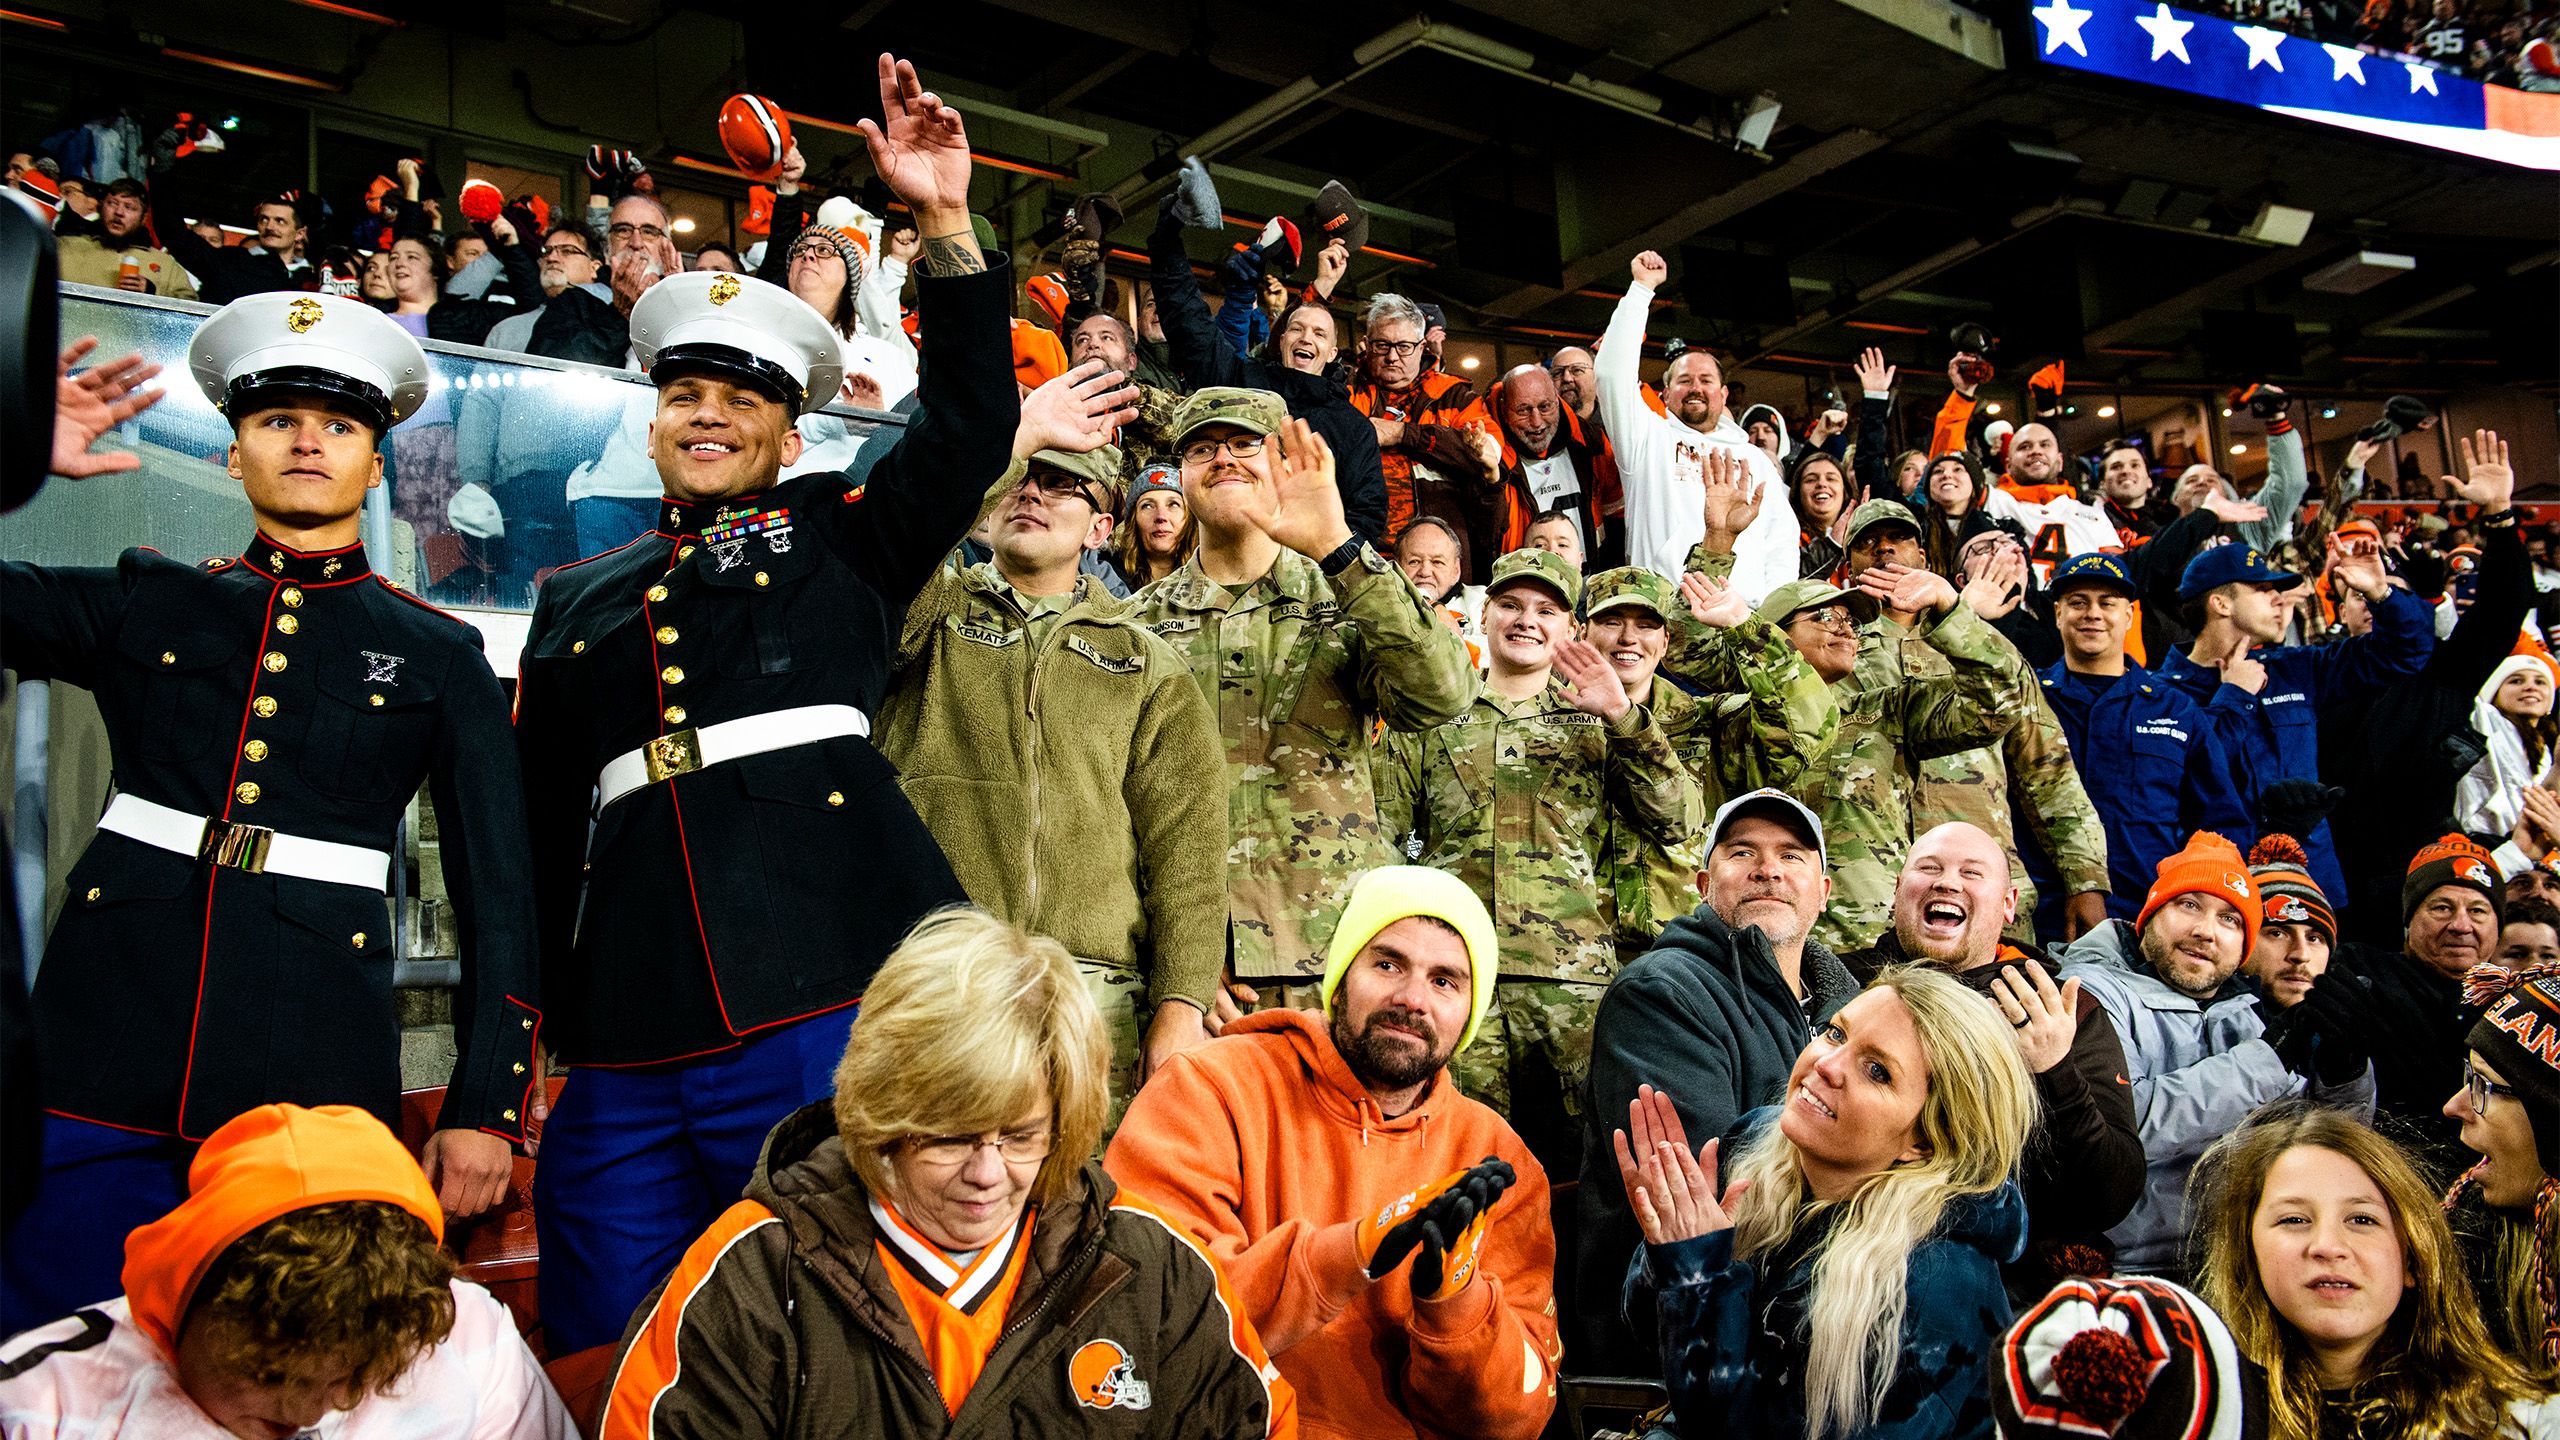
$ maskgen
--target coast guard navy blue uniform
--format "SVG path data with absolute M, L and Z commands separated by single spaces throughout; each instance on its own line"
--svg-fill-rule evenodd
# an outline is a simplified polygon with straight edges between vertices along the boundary
M 2433 610 L 2407 590 L 2394 587 L 2372 606 L 2373 629 L 2367 634 L 2323 645 L 2256 648 L 2249 655 L 2266 669 L 2266 681 L 2249 708 L 2221 727 L 2231 762 L 2242 783 L 2243 804 L 2253 817 L 2258 798 L 2279 780 L 2319 778 L 2318 719 L 2322 712 L 2421 670 L 2434 649 Z M 2182 597 L 2192 599 L 2226 583 L 2301 584 L 2301 577 L 2271 566 L 2251 548 L 2234 543 L 2202 551 L 2190 562 L 2181 586 Z M 2325 819 L 2301 838 L 2315 882 L 2343 911 L 2348 887 Z M 2171 651 L 2158 670 L 2159 675 L 2208 708 L 2223 684 L 2219 670 L 2197 664 L 2183 651 Z M 2245 829 L 2224 832 L 2245 851 L 2254 840 L 2254 818 Z
M 627 546 L 559 570 L 539 590 L 522 666 L 516 728 L 529 794 L 550 1034 L 575 1072 L 548 1124 L 538 1177 L 544 1321 L 555 1351 L 616 1340 L 631 1312 L 748 1179 L 766 1131 L 785 1114 L 826 1093 L 867 979 L 919 918 L 967 897 L 869 738 L 906 605 L 975 519 L 985 492 L 1006 468 L 1018 412 L 1007 331 L 1008 267 L 993 256 L 988 272 L 918 280 L 929 399 L 861 486 L 836 473 L 807 474 L 719 505 L 663 500 L 656 528 Z M 821 317 L 786 291 L 744 277 L 695 273 L 660 282 L 634 307 L 632 333 L 657 382 L 698 370 L 765 386 L 799 408 L 826 402 L 839 385 L 836 340 Z
M 527 839 L 505 698 L 472 627 L 395 590 L 371 571 L 361 547 L 302 554 L 259 533 L 241 554 L 190 566 L 138 548 L 107 569 L 0 564 L 0 662 L 24 677 L 78 685 L 96 696 L 109 741 L 115 790 L 75 868 L 32 995 L 47 1119 L 43 1192 L 8 1240 L 8 1327 L 41 1322 L 119 1293 L 124 1235 L 182 1201 L 195 1143 L 243 1111 L 268 1103 L 357 1105 L 396 1125 L 401 1080 L 388 891 L 397 824 L 423 782 L 431 790 L 458 927 L 462 983 L 453 1011 L 458 1058 L 439 1123 L 524 1142 L 540 1020 Z M 275 337 L 290 337 L 306 362 L 348 365 L 383 347 L 425 365 L 416 343 L 360 302 L 279 294 L 241 299 L 198 332 L 195 361 L 216 403 L 240 401 L 227 362 Z

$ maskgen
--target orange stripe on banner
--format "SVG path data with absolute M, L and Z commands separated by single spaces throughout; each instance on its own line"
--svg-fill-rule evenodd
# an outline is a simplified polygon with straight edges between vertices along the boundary
M 2485 99 L 2485 122 L 2488 129 L 2523 135 L 2543 137 L 2560 136 L 2560 93 L 2532 93 L 2501 86 L 2482 86 Z
M 660 1398 L 676 1385 L 680 1372 L 679 1346 L 685 1309 L 733 1246 L 760 1227 L 781 1222 L 768 1209 L 750 1200 L 735 1203 L 687 1250 L 625 1356 L 611 1386 L 606 1412 L 598 1433 L 601 1440 L 647 1440 L 654 1435 L 654 1409 Z

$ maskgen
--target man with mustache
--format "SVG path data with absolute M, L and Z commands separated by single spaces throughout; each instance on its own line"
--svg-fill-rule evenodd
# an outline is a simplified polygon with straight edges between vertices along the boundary
M 2215 833 L 2198 831 L 2183 849 L 2164 860 L 2135 921 L 2110 920 L 2066 949 L 2060 978 L 2096 998 L 2120 1039 L 2146 1160 L 2145 1188 L 2128 1216 L 2107 1231 L 2117 1273 L 2181 1275 L 2188 1229 L 2183 1206 L 2188 1175 L 2200 1153 L 2265 1103 L 2302 1095 L 2371 1118 L 2376 1085 L 2365 1052 L 2355 1038 L 2306 1005 L 2284 1012 L 2237 977 L 2263 923 L 2262 896 L 2235 845 Z
M 1258 1005 L 1305 1005 L 1324 969 L 1331 931 L 1354 877 L 1393 858 L 1378 818 L 1373 776 L 1382 731 L 1426 731 L 1462 712 L 1476 696 L 1478 678 L 1463 638 L 1439 620 L 1435 607 L 1346 521 L 1333 453 L 1308 420 L 1291 418 L 1279 394 L 1214 386 L 1191 395 L 1173 427 L 1186 499 L 1200 531 L 1197 551 L 1183 566 L 1133 597 L 1132 613 L 1181 653 L 1218 722 L 1224 742 L 1231 837 L 1227 850 L 1230 982 L 1217 1001 L 1212 1027 Z
M 1810 1029 L 1857 992 L 1858 984 L 1829 949 L 1810 937 L 1830 893 L 1825 830 L 1811 809 L 1779 789 L 1760 789 L 1736 796 L 1717 810 L 1694 884 L 1704 903 L 1666 927 L 1656 948 L 1627 967 L 1606 993 L 1596 1018 L 1577 1210 L 1577 1262 L 1571 1346 L 1580 1372 L 1651 1374 L 1659 1359 L 1635 1344 L 1621 1318 L 1623 1280 L 1640 1236 L 1613 1154 L 1611 1136 L 1647 1087 L 1673 1097 L 1687 1133 L 1723 1135 L 1741 1115 L 1781 1092 Z
M 1500 1116 L 1459 1092 L 1443 1073 L 1488 1014 L 1497 964 L 1493 924 L 1482 903 L 1457 877 L 1424 866 L 1387 866 L 1361 875 L 1334 930 L 1316 1010 L 1266 1009 L 1229 1024 L 1213 1043 L 1175 1055 L 1132 1103 L 1106 1157 L 1106 1169 L 1215 1254 L 1280 1372 L 1297 1392 L 1307 1432 L 1350 1437 L 1482 1436 L 1526 1440 L 1541 1433 L 1554 1407 L 1558 1333 L 1551 1293 L 1555 1247 L 1546 1174 Z

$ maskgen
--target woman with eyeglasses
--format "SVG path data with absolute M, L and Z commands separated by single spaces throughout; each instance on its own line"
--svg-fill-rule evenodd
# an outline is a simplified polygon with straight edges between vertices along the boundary
M 1123 1196 L 1092 1156 L 1107 1105 L 1108 1034 L 1065 948 L 974 910 L 947 910 L 923 920 L 873 977 L 837 1073 L 835 1097 L 805 1107 L 774 1128 L 745 1196 L 689 1249 L 626 1340 L 598 1434 L 616 1440 L 675 1434 L 817 1437 L 956 1433 L 1086 1433 L 1089 1421 L 1133 1437 L 1295 1435 L 1295 1400 L 1205 1251 Z
M 2515 972 L 2481 965 L 2465 1003 L 2486 1007 L 2469 1035 L 2463 1087 L 2445 1104 L 2445 1115 L 2461 1123 L 2460 1141 L 2482 1159 L 2456 1182 L 2444 1203 L 2492 1336 L 2548 1384 L 2560 1373 L 2560 1170 L 2560 967 L 2540 966 Z
M 2408 1152 L 2344 1112 L 2296 1100 L 2267 1107 L 2205 1153 L 2189 1183 L 2189 1221 L 2204 1253 L 2198 1288 L 2232 1333 L 2241 1358 L 2264 1377 L 2266 1435 L 2272 1440 L 2541 1440 L 2560 1435 L 2560 1407 L 2543 1378 L 2492 1342 L 2444 1215 Z

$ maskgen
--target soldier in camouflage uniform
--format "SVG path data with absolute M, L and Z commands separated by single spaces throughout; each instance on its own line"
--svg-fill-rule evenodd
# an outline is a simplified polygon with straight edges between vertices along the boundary
M 1621 821 L 1664 847 L 1686 842 L 1705 822 L 1696 787 L 1650 708 L 1630 698 L 1607 659 L 1572 633 L 1581 577 L 1562 556 L 1523 548 L 1502 556 L 1494 565 L 1484 610 L 1489 675 L 1482 694 L 1459 717 L 1427 733 L 1393 736 L 1378 775 L 1379 819 L 1391 835 L 1412 833 L 1418 861 L 1456 874 L 1488 902 L 1502 959 L 1493 1004 L 1473 1043 L 1452 1059 L 1451 1074 L 1465 1092 L 1509 1117 L 1533 1056 L 1553 1070 L 1567 1116 L 1579 1114 L 1578 1093 L 1588 1071 L 1591 1027 L 1601 993 L 1618 968 L 1611 910 L 1600 879 L 1611 831 Z M 1544 1161 L 1565 1163 L 1579 1130 L 1566 1128 L 1545 1148 L 1535 1128 L 1522 1132 Z
M 1836 735 L 1839 711 L 1830 690 L 1779 630 L 1755 618 L 1739 594 L 1705 586 L 1698 604 L 1683 599 L 1670 580 L 1649 569 L 1630 565 L 1591 576 L 1584 586 L 1584 637 L 1609 659 L 1624 688 L 1650 708 L 1701 792 L 1701 808 L 1710 814 L 1736 793 L 1789 786 Z M 1613 812 L 1602 881 L 1613 905 L 1620 961 L 1631 961 L 1650 947 L 1665 922 L 1694 910 L 1705 836 L 1693 831 L 1667 847 Z M 1699 687 L 1695 694 L 1660 673 L 1675 642 L 1682 655 L 1681 679 Z
M 1242 1006 L 1294 1003 L 1320 979 L 1330 934 L 1352 883 L 1362 872 L 1399 860 L 1378 823 L 1372 773 L 1376 733 L 1425 731 L 1462 713 L 1477 693 L 1478 675 L 1459 636 L 1445 626 L 1397 567 L 1347 526 L 1329 450 L 1269 392 L 1212 386 L 1189 397 L 1173 423 L 1186 497 L 1201 531 L 1199 550 L 1180 569 L 1131 598 L 1132 613 L 1182 654 L 1218 721 L 1225 748 L 1232 839 L 1228 848 L 1229 979 L 1218 1004 L 1221 1019 Z
M 2022 945 L 2034 943 L 2037 891 L 2018 850 L 2016 818 L 2023 817 L 2045 854 L 2052 858 L 2066 890 L 2069 937 L 2103 922 L 2110 881 L 2103 825 L 2073 763 L 2068 741 L 2025 658 L 2010 648 L 2011 707 L 2020 718 L 1996 746 L 1933 757 L 1921 763 L 1912 819 L 1915 837 L 1948 822 L 1972 823 L 2000 841 L 2008 852 L 2012 883 L 2019 891 L 2017 914 L 2007 929 L 2007 938 Z M 2023 596 L 2026 573 L 2025 553 L 2006 533 L 1995 531 L 1972 537 L 1962 550 L 1969 571 L 1988 570 L 1997 585 L 2014 596 Z M 1906 629 L 1902 657 L 1908 674 L 1933 681 L 1951 676 L 1951 666 L 1940 652 Z M 2019 602 L 2012 597 L 1983 617 L 1995 621 Z M 1913 618 L 1895 613 L 1888 618 L 1907 627 Z M 1852 558 L 1850 579 L 1863 568 Z

